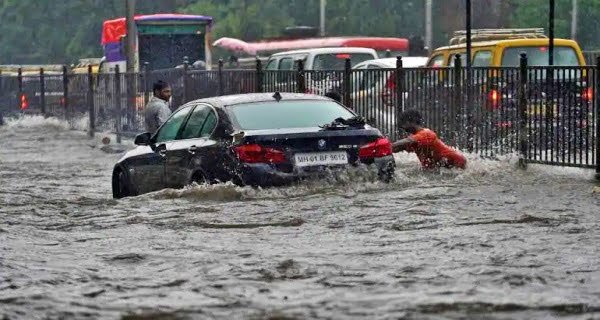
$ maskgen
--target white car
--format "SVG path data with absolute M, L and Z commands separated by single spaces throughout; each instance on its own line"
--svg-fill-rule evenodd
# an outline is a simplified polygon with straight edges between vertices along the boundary
M 363 116 L 372 124 L 379 128 L 385 129 L 393 127 L 396 112 L 401 111 L 395 101 L 396 83 L 395 75 L 397 58 L 384 58 L 364 61 L 353 67 L 353 70 L 363 71 L 354 73 L 352 80 L 352 105 L 353 109 Z M 402 57 L 403 68 L 417 68 L 426 66 L 428 57 Z M 408 88 L 411 78 L 409 75 L 414 75 L 414 71 L 409 71 L 406 73 L 405 88 Z M 403 101 L 407 98 L 408 94 L 405 90 L 403 94 Z
M 297 67 L 297 61 L 301 60 L 304 64 L 304 70 L 333 70 L 344 71 L 345 61 L 349 57 L 352 67 L 367 60 L 377 59 L 377 54 L 374 49 L 353 47 L 333 47 L 331 48 L 321 48 L 298 50 L 282 52 L 271 55 L 268 60 L 265 67 L 265 71 L 284 70 L 295 70 Z
M 374 49 L 353 47 L 330 47 L 328 48 L 319 48 L 289 51 L 277 53 L 270 56 L 265 66 L 266 76 L 265 85 L 268 91 L 295 91 L 296 74 L 292 72 L 298 69 L 298 62 L 302 60 L 304 70 L 307 70 L 305 77 L 305 81 L 306 93 L 310 93 L 322 95 L 329 91 L 337 91 L 341 90 L 341 84 L 346 59 L 350 59 L 351 67 L 356 65 L 364 61 L 377 59 L 377 53 Z M 279 71 L 277 74 L 268 71 Z M 284 71 L 292 71 L 287 73 Z
M 366 97 L 375 98 L 382 95 L 385 96 L 393 93 L 396 85 L 395 80 L 395 73 L 397 58 L 384 58 L 365 61 L 356 65 L 352 70 L 379 70 L 377 71 L 369 71 L 356 73 L 353 79 L 354 88 L 352 96 L 357 99 L 357 101 Z M 426 65 L 428 57 L 402 57 L 402 68 L 418 68 Z

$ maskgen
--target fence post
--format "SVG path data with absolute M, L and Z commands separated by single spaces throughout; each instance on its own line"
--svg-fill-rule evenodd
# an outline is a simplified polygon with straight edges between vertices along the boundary
M 26 107 L 26 105 L 23 96 L 23 83 L 22 68 L 18 68 L 18 95 L 17 99 L 19 106 L 20 110 L 23 111 Z
M 218 75 L 219 89 L 218 87 L 219 96 L 223 96 L 224 94 L 223 74 L 223 60 L 221 59 L 219 59 L 218 64 Z
M 351 60 L 348 58 L 346 58 L 345 63 L 343 82 L 344 93 L 343 98 L 344 96 L 344 105 L 350 106 L 351 104 L 351 90 L 352 86 L 351 81 Z
M 137 107 L 136 102 L 137 90 L 137 79 L 136 75 L 135 70 L 131 72 L 127 72 L 127 68 L 123 74 L 125 82 L 126 97 L 125 114 L 126 117 L 125 128 L 130 131 L 134 130 L 135 126 Z
M 525 170 L 527 166 L 528 148 L 528 135 L 526 131 L 527 129 L 527 105 L 526 90 L 528 77 L 527 66 L 527 56 L 525 52 L 520 53 L 519 81 L 518 90 L 518 113 L 519 125 L 518 129 L 519 147 L 519 167 Z
M 2 93 L 1 91 L 4 90 L 3 83 L 2 70 L 0 70 L 0 96 Z M 3 114 L 2 115 L 2 110 L 0 110 L 0 125 L 1 127 L 4 123 Z
M 96 115 L 94 104 L 93 93 L 94 86 L 93 85 L 93 78 L 92 67 L 90 64 L 88 67 L 87 78 L 88 82 L 87 95 L 88 113 L 89 119 L 89 131 L 88 133 L 90 137 L 94 137 L 95 133 Z
M 116 131 L 117 143 L 121 143 L 122 119 L 122 112 L 121 99 L 122 101 L 121 92 L 121 75 L 119 65 L 115 65 L 115 81 L 114 83 L 115 87 L 116 105 L 115 103 L 116 113 L 116 117 L 115 121 Z
M 4 90 L 3 82 L 2 71 L 1 69 L 0 72 L 0 96 L 2 93 L 1 91 Z M 4 124 L 4 122 L 2 110 L 0 110 L 0 126 Z
M 403 94 L 405 90 L 404 85 L 405 74 L 403 66 L 403 61 L 401 56 L 398 56 L 396 62 L 396 67 L 395 80 L 397 85 L 396 88 L 396 95 L 398 110 L 400 112 L 404 111 L 405 108 L 404 103 Z
M 46 115 L 46 110 L 45 91 L 45 79 L 44 68 L 40 68 L 40 100 L 41 112 L 45 117 Z
M 256 58 L 256 87 L 255 89 L 257 93 L 261 93 L 264 91 L 263 84 L 263 77 L 262 62 L 258 56 Z
M 142 67 L 143 69 L 144 79 L 143 83 L 144 87 L 144 106 L 148 104 L 149 100 L 149 75 L 150 77 L 149 68 L 149 64 L 148 62 L 144 62 Z
M 459 147 L 459 134 L 462 130 L 459 120 L 462 116 L 460 110 L 461 110 L 463 94 L 462 89 L 462 63 L 460 58 L 460 54 L 456 54 L 454 58 L 455 59 L 454 78 L 453 80 L 454 84 L 454 104 L 451 109 L 450 116 L 452 123 L 450 130 L 452 134 L 453 145 Z
M 66 65 L 63 65 L 62 71 L 63 73 L 63 100 L 62 98 L 65 116 L 65 120 L 70 120 L 71 116 L 69 108 L 69 104 L 68 93 L 69 95 L 68 88 L 68 73 Z
M 466 128 L 466 141 L 465 141 L 468 153 L 472 153 L 474 151 L 475 141 L 474 136 L 473 113 L 474 107 L 473 90 L 478 87 L 473 83 L 474 81 L 473 70 L 471 65 L 469 62 L 469 66 L 466 70 L 466 102 L 464 110 L 466 114 L 460 118 L 464 121 L 466 120 L 462 127 Z
M 297 91 L 300 93 L 305 93 L 306 91 L 306 87 L 304 69 L 304 65 L 302 60 L 298 60 L 298 66 L 296 78 L 297 87 Z
M 396 104 L 395 117 L 396 121 L 394 121 L 394 127 L 392 132 L 394 139 L 399 133 L 397 120 L 399 119 L 400 113 L 405 111 L 404 99 L 404 95 L 405 87 L 404 89 L 405 76 L 405 72 L 403 66 L 403 61 L 401 56 L 398 56 L 396 62 L 395 80 L 396 84 L 396 90 L 395 94 L 397 103 Z
M 184 56 L 183 61 L 183 89 L 182 100 L 183 98 L 182 104 L 183 104 L 187 103 L 190 96 L 188 92 L 188 76 L 189 64 L 189 60 L 188 56 Z
M 594 79 L 595 81 L 593 93 L 594 99 L 595 116 L 596 142 L 596 157 L 595 155 L 596 163 L 596 174 L 595 176 L 597 180 L 600 180 L 600 55 L 596 59 L 596 66 L 594 74 L 595 75 Z

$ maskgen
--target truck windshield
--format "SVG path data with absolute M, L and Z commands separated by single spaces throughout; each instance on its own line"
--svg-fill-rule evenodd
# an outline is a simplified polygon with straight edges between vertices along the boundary
M 359 63 L 367 60 L 376 59 L 372 54 L 366 53 L 330 53 L 326 54 L 320 54 L 315 56 L 313 70 L 344 70 L 345 65 L 345 61 L 348 57 L 350 59 L 352 68 Z
M 505 48 L 502 59 L 502 66 L 513 67 L 519 66 L 520 56 L 521 51 L 527 53 L 528 65 L 533 66 L 548 66 L 548 46 L 543 46 L 541 47 L 515 47 Z M 558 46 L 554 48 L 554 65 L 559 66 L 579 66 L 580 64 L 578 60 L 577 55 L 572 47 Z

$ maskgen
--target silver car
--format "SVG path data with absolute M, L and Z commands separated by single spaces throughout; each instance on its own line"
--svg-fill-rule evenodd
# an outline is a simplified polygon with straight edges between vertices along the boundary
M 351 96 L 352 100 L 351 105 L 356 112 L 362 115 L 372 124 L 389 134 L 393 134 L 392 130 L 394 126 L 396 112 L 401 111 L 397 108 L 395 100 L 396 85 L 395 74 L 397 58 L 386 58 L 363 61 L 352 68 L 357 72 L 353 72 L 352 91 Z M 428 58 L 426 57 L 402 57 L 403 68 L 417 68 L 425 66 Z M 403 96 L 403 100 L 407 98 L 406 91 Z

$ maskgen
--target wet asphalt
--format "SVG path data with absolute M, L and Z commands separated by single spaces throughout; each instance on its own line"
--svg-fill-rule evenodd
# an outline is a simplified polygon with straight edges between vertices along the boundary
M 229 185 L 191 186 L 183 190 L 165 190 L 133 198 L 112 200 L 110 185 L 111 168 L 121 155 L 101 146 L 102 133 L 91 139 L 58 120 L 33 117 L 12 121 L 0 128 L 0 319 L 600 319 L 600 193 L 591 171 L 532 165 L 525 172 L 516 167 L 516 157 L 506 156 L 499 160 L 486 160 L 470 155 L 467 171 L 422 172 L 414 155 L 399 154 L 396 181 L 390 184 L 379 183 L 372 172 L 354 171 L 328 179 L 278 189 L 256 189 Z M 132 147 L 131 142 L 125 141 L 124 149 Z

